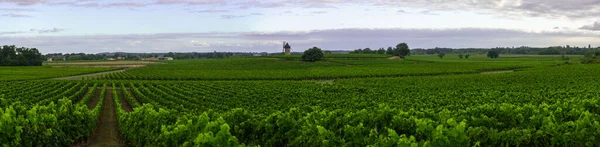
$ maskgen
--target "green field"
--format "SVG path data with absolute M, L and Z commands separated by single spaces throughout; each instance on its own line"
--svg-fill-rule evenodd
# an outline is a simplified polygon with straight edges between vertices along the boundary
M 299 59 L 291 60 L 276 58 L 238 58 L 203 60 L 179 60 L 166 62 L 166 64 L 154 65 L 143 68 L 132 69 L 125 72 L 97 77 L 97 79 L 118 80 L 301 80 L 312 79 L 316 80 L 323 79 L 359 78 L 380 77 L 420 76 L 431 75 L 458 74 L 468 74 L 479 73 L 484 71 L 507 70 L 552 66 L 559 65 L 564 63 L 559 56 L 552 56 L 547 58 L 533 57 L 538 59 L 521 58 L 494 60 L 486 60 L 479 57 L 467 60 L 449 59 L 437 59 L 432 56 L 416 56 L 406 60 L 379 58 L 353 58 L 349 59 L 341 58 L 330 58 L 326 61 L 311 63 L 300 61 Z
M 404 60 L 394 59 L 380 55 L 337 55 L 315 63 L 298 61 L 296 57 L 262 57 L 201 60 L 177 60 L 130 69 L 119 73 L 87 77 L 81 80 L 55 80 L 49 79 L 0 82 L 0 144 L 7 146 L 71 146 L 80 142 L 102 142 L 101 146 L 122 142 L 128 146 L 436 146 L 600 146 L 600 84 L 598 76 L 600 65 L 578 63 L 580 56 L 571 56 L 568 64 L 559 56 L 503 56 L 497 59 L 490 59 L 477 55 L 463 60 L 451 54 L 442 59 L 435 56 L 411 56 Z M 105 133 L 116 130 L 119 139 Z M 73 73 L 79 68 L 64 68 Z M 489 71 L 512 71 L 483 74 Z
M 13 80 L 24 80 L 45 79 L 52 78 L 69 76 L 85 74 L 94 73 L 105 71 L 116 70 L 113 68 L 56 68 L 49 66 L 41 66 L 37 67 L 27 66 L 27 67 L 24 66 L 20 67 L 0 67 L 0 81 Z

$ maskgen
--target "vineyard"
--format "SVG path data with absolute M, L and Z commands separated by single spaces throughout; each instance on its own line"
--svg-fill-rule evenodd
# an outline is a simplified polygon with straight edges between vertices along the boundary
M 0 143 L 4 146 L 78 146 L 82 145 L 117 146 L 435 146 L 600 146 L 600 83 L 597 75 L 600 71 L 600 65 L 565 64 L 557 58 L 522 57 L 500 61 L 479 60 L 465 61 L 454 59 L 443 61 L 429 57 L 416 57 L 410 60 L 394 60 L 367 55 L 363 59 L 345 59 L 341 57 L 321 62 L 307 63 L 289 59 L 251 58 L 238 58 L 211 60 L 195 60 L 173 61 L 80 80 L 14 80 L 0 83 Z M 481 71 L 517 70 L 511 73 L 481 74 Z M 329 83 L 317 82 L 325 79 L 334 81 Z
M 154 65 L 143 68 L 136 68 L 123 72 L 99 76 L 93 79 L 110 80 L 291 80 L 324 79 L 363 78 L 384 77 L 420 76 L 479 73 L 483 71 L 506 70 L 520 69 L 536 67 L 552 66 L 557 64 L 556 60 L 545 62 L 481 62 L 475 61 L 466 63 L 456 62 L 437 62 L 422 60 L 394 60 L 365 58 L 358 60 L 332 59 L 323 62 L 311 63 L 307 63 L 296 60 L 282 60 L 271 58 L 234 58 L 230 59 L 208 60 L 193 60 L 173 61 L 166 64 Z
M 44 79 L 69 76 L 85 74 L 94 73 L 105 71 L 114 70 L 113 68 L 55 68 L 50 66 L 32 67 L 25 67 L 0 67 L 0 82 L 5 81 L 27 80 Z

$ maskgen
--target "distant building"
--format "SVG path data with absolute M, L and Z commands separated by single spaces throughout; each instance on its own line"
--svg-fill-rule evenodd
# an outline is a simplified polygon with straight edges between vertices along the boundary
M 125 57 L 118 57 L 116 58 L 108 58 L 106 59 L 112 61 L 117 60 L 125 60 Z
M 66 61 L 66 57 L 64 56 L 50 56 L 52 57 L 47 57 L 47 61 L 57 61 L 61 60 Z
M 288 44 L 290 43 L 284 42 L 283 47 L 283 53 L 286 55 L 291 55 L 291 50 L 292 50 L 290 45 Z

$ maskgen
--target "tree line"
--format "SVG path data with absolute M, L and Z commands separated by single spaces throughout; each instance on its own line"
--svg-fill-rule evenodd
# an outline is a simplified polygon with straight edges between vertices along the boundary
M 507 47 L 485 48 L 463 48 L 459 49 L 453 48 L 439 48 L 439 47 L 427 49 L 413 49 L 410 51 L 414 54 L 435 54 L 444 53 L 446 54 L 451 53 L 458 54 L 475 53 L 479 53 L 483 54 L 487 53 L 491 50 L 495 50 L 499 54 L 526 54 L 549 55 L 584 55 L 589 52 L 592 51 L 600 50 L 600 47 L 593 47 L 589 45 L 585 47 L 573 46 L 568 45 L 564 46 L 560 46 L 540 47 L 530 47 L 526 46 L 516 47 Z
M 11 46 L 5 45 L 1 47 L 0 52 L 0 66 L 41 66 L 43 61 L 42 55 L 39 51 L 39 50 L 35 48 L 17 47 L 13 45 Z
M 385 54 L 394 56 L 398 56 L 401 58 L 403 58 L 409 55 L 411 51 L 406 43 L 400 43 L 395 46 L 397 47 L 388 47 L 387 49 L 383 48 L 380 48 L 376 50 L 373 50 L 369 48 L 361 49 L 357 49 L 349 53 L 354 54 Z
M 217 58 L 240 57 L 245 57 L 252 56 L 256 53 L 234 52 L 206 52 L 198 53 L 200 52 L 178 53 L 171 52 L 167 53 L 125 53 L 120 52 L 116 53 L 102 53 L 96 54 L 74 53 L 51 53 L 45 55 L 46 59 L 48 58 L 52 58 L 55 60 L 67 60 L 71 61 L 78 60 L 105 60 L 109 58 L 116 58 L 121 57 L 125 60 L 140 60 L 143 58 L 171 57 L 175 59 L 210 59 Z

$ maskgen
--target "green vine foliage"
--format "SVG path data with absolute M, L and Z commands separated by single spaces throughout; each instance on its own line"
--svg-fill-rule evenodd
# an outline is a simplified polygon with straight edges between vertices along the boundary
M 55 105 L 54 101 L 47 105 L 36 105 L 29 107 L 22 105 L 15 105 L 0 109 L 0 135 L 0 144 L 3 146 L 70 146 L 74 142 L 80 140 L 84 140 L 90 137 L 95 126 L 97 117 L 93 112 L 83 105 L 76 105 L 72 104 L 71 100 L 67 98 L 62 98 Z

